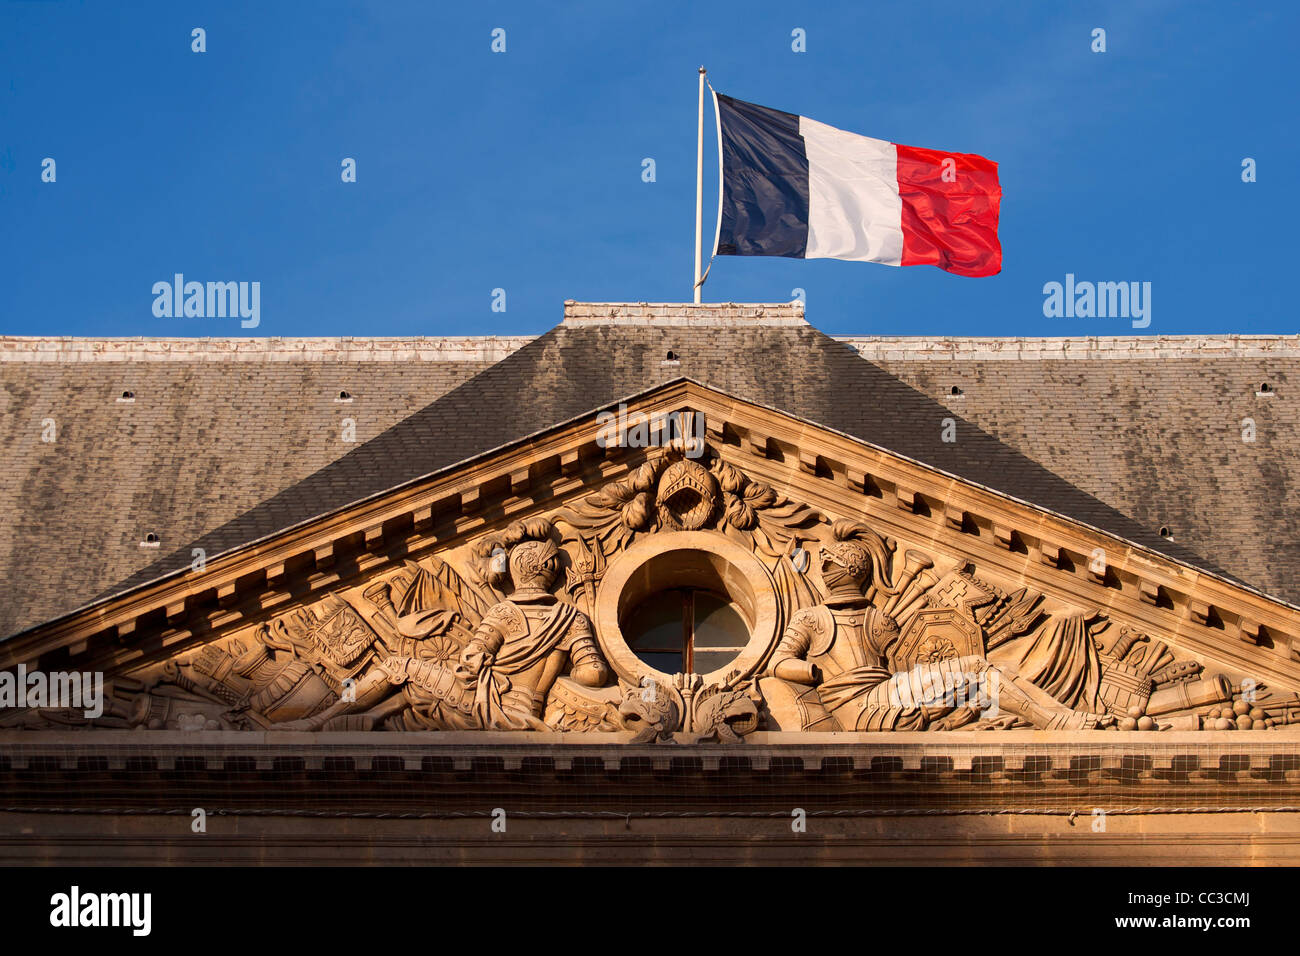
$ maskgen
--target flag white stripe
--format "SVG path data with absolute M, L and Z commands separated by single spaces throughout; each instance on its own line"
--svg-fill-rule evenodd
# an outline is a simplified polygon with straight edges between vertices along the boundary
M 718 209 L 715 230 L 715 239 L 712 250 L 711 257 L 716 257 L 721 234 L 724 194 L 725 190 L 723 154 L 723 138 L 720 108 L 718 102 L 718 94 L 710 87 L 714 106 L 718 148 Z
M 897 179 L 897 150 L 892 143 L 843 131 L 801 116 L 798 129 L 804 141 L 809 167 L 808 237 L 805 258 L 829 258 L 872 262 L 900 266 L 903 252 L 902 206 Z

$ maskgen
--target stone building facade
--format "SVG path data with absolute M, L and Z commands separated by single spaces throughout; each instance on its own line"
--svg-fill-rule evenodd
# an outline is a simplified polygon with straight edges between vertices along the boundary
M 0 609 L 0 663 L 15 695 L 0 712 L 0 808 L 7 861 L 813 861 L 1295 862 L 1300 792 L 1300 504 L 1290 467 L 1300 429 L 1289 383 L 1300 371 L 1300 338 L 1268 336 L 1024 339 L 830 338 L 807 323 L 801 305 L 566 303 L 562 324 L 538 338 L 172 340 L 0 339 L 3 532 L 0 559 L 11 597 Z M 74 676 L 103 675 L 98 712 L 52 694 Z M 196 809 L 211 820 L 201 841 L 191 830 Z M 48 681 L 48 699 L 33 697 L 32 674 Z

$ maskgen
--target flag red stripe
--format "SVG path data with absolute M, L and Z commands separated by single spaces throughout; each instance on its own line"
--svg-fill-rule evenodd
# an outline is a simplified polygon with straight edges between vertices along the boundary
M 996 163 L 981 156 L 897 145 L 897 175 L 902 207 L 903 252 L 901 265 L 929 264 L 958 275 L 979 277 L 997 274 L 1001 269 L 1001 246 L 997 235 L 1001 194 Z M 945 178 L 944 160 L 952 160 Z

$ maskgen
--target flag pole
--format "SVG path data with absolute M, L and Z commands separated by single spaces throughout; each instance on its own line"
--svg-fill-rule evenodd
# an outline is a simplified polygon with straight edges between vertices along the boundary
M 706 70 L 704 66 L 700 66 L 699 72 L 698 116 L 697 133 L 697 164 L 694 269 L 694 303 L 699 304 L 701 300 L 701 263 L 702 217 L 703 137 L 704 94 Z

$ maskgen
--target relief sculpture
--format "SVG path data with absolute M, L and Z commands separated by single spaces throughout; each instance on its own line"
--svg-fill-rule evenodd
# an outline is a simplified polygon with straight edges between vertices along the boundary
M 398 629 L 411 635 L 401 647 L 388 646 L 356 685 L 354 699 L 341 700 L 313 716 L 286 725 L 285 729 L 316 730 L 356 714 L 364 723 L 345 723 L 353 729 L 366 729 L 389 720 L 395 730 L 544 730 L 543 712 L 548 692 L 562 672 L 581 685 L 597 688 L 607 683 L 608 671 L 585 614 L 549 592 L 559 572 L 558 553 L 550 522 L 537 518 L 512 527 L 504 542 L 505 568 L 493 571 L 496 585 L 512 584 L 511 598 L 490 606 L 470 633 L 455 620 L 464 612 L 438 606 L 441 595 L 433 588 L 397 619 Z M 422 567 L 410 589 L 427 586 Z M 460 638 L 429 645 L 429 638 L 450 635 Z
M 821 575 L 829 590 L 825 602 L 799 612 L 789 624 L 762 687 L 771 708 L 803 730 L 842 730 L 869 731 L 953 729 L 983 720 L 993 726 L 1027 725 L 1046 729 L 1096 729 L 1114 724 L 1114 717 L 1078 710 L 1051 695 L 1007 662 L 996 664 L 984 657 L 982 644 L 961 646 L 937 632 L 916 645 L 913 654 L 900 661 L 893 652 L 907 642 L 894 618 L 867 601 L 866 590 L 888 565 L 885 542 L 864 525 L 842 519 L 832 526 L 832 540 L 822 547 Z M 1053 668 L 1068 667 L 1077 647 L 1058 639 L 1049 651 Z M 886 581 L 877 580 L 875 592 L 892 596 L 899 592 Z
M 1004 588 L 960 556 L 901 544 L 860 520 L 835 516 L 778 492 L 694 436 L 653 450 L 623 475 L 537 515 L 481 532 L 453 547 L 388 565 L 364 578 L 169 658 L 111 677 L 104 714 L 94 718 L 48 708 L 7 711 L 0 726 L 290 731 L 455 731 L 619 733 L 636 742 L 738 742 L 756 731 L 863 732 L 1036 729 L 1062 731 L 1238 729 L 1263 730 L 1300 721 L 1300 700 L 1249 679 L 1213 673 L 1168 642 L 1098 612 L 1025 588 Z M 688 534 L 728 542 L 759 562 L 757 589 L 773 601 L 771 632 L 729 672 L 666 675 L 642 664 L 597 616 L 610 565 L 640 543 Z M 680 435 L 703 434 L 687 422 Z

